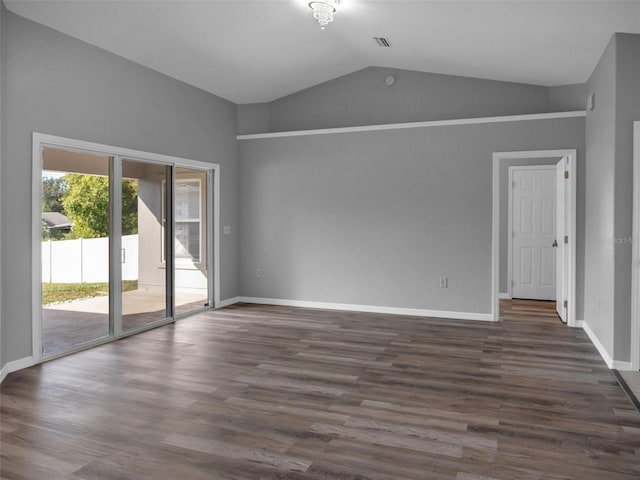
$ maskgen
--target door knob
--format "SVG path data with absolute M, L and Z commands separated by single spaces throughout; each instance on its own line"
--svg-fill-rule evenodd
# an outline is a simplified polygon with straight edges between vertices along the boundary
M 554 240 L 552 244 L 552 247 L 558 247 L 558 243 L 557 240 Z

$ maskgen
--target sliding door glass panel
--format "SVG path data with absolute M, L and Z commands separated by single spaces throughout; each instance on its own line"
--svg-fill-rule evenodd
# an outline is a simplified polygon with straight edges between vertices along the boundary
M 164 218 L 165 214 L 166 190 L 169 166 L 124 159 L 122 164 L 122 248 L 120 261 L 122 269 L 122 327 L 124 331 L 140 328 L 150 323 L 171 317 L 171 310 L 167 300 L 167 267 L 164 236 L 166 235 Z
M 42 334 L 43 356 L 54 355 L 79 348 L 83 345 L 110 335 L 109 292 L 110 177 L 110 157 L 55 148 L 44 148 L 42 154 L 42 262 L 41 269 L 42 291 Z
M 181 168 L 175 168 L 174 207 L 174 246 L 175 258 L 174 271 L 175 293 L 175 313 L 179 314 L 202 308 L 210 305 L 207 263 L 208 259 L 207 191 L 207 173 L 201 170 Z

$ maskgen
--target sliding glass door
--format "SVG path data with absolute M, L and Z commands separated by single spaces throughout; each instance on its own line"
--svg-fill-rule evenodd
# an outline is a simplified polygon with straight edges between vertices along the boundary
M 212 224 L 210 181 L 213 174 L 210 170 L 193 168 L 159 159 L 153 161 L 107 153 L 43 146 L 40 151 L 41 180 L 39 184 L 41 208 L 36 211 L 41 224 L 38 254 L 41 258 L 40 273 L 40 333 L 41 357 L 50 358 L 173 321 L 176 315 L 184 315 L 213 306 L 211 283 L 212 245 L 210 236 Z
M 109 255 L 110 215 L 110 167 L 113 157 L 64 150 L 55 148 L 46 148 L 42 150 L 41 219 L 41 265 L 42 355 L 52 355 L 74 349 L 109 336 L 113 330 L 110 320 Z
M 200 170 L 177 167 L 175 171 L 175 183 L 173 199 L 174 210 L 174 253 L 175 313 L 180 314 L 209 306 L 208 243 L 207 199 L 208 195 L 208 173 Z
M 171 257 L 166 248 L 168 244 L 165 239 L 168 234 L 166 221 L 167 203 L 167 182 L 171 175 L 171 167 L 166 165 L 122 159 L 122 191 L 121 214 L 122 235 L 121 240 L 121 253 L 122 327 L 123 331 L 135 330 L 148 324 L 171 317 L 172 313 L 169 291 L 168 264 L 170 272 Z

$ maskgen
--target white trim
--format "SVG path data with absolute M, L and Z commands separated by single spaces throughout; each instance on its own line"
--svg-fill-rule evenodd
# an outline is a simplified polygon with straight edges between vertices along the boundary
M 631 290 L 632 294 L 631 315 L 630 346 L 631 357 L 630 370 L 636 371 L 640 370 L 640 262 L 640 120 L 633 123 L 634 140 L 633 157 L 633 203 L 632 226 L 632 271 Z
M 493 321 L 498 322 L 500 309 L 499 302 L 499 257 L 500 215 L 499 209 L 500 203 L 500 161 L 494 153 L 493 157 L 492 194 L 492 259 L 491 290 L 492 294 L 491 301 L 491 309 Z
M 613 367 L 611 368 L 621 371 L 633 371 L 631 362 L 622 361 L 614 360 L 613 363 Z
M 41 270 L 42 266 L 41 226 L 42 222 L 41 217 L 42 201 L 42 168 L 43 164 L 41 152 L 42 150 L 42 144 L 41 139 L 38 134 L 34 133 L 32 137 L 32 212 L 31 261 L 32 261 L 31 268 L 32 291 L 31 296 L 32 340 L 32 356 L 34 364 L 40 362 L 42 357 L 42 306 L 41 302 L 42 294 L 42 274 Z
M 198 168 L 206 170 L 212 169 L 216 164 L 189 159 L 150 152 L 136 150 L 115 146 L 90 142 L 34 132 L 33 139 L 46 146 L 61 147 L 73 150 L 79 150 L 83 152 L 90 152 L 106 156 L 120 156 L 132 160 L 141 160 L 148 161 L 152 163 L 166 163 L 178 166 L 183 166 L 189 168 Z
M 210 291 L 213 290 L 213 303 L 212 307 L 216 308 L 220 301 L 221 291 L 220 284 L 221 280 L 220 259 L 220 251 L 221 233 L 220 224 L 221 220 L 220 191 L 220 168 L 217 164 L 214 169 L 210 169 L 208 176 L 209 181 L 213 176 L 213 182 L 208 182 L 208 188 L 209 208 L 207 208 L 208 219 L 207 226 L 209 230 L 210 238 L 213 242 L 213 258 L 209 260 L 210 256 L 207 257 L 209 271 L 213 271 L 213 285 L 210 285 Z M 213 209 L 210 208 L 211 202 L 213 203 Z M 209 243 L 208 249 L 212 248 Z
M 48 146 L 76 151 L 95 153 L 106 156 L 114 157 L 114 162 L 123 159 L 160 164 L 166 164 L 176 167 L 202 170 L 206 172 L 213 172 L 214 177 L 213 206 L 213 222 L 208 222 L 213 228 L 214 257 L 213 262 L 213 297 L 214 307 L 219 302 L 220 294 L 220 217 L 220 168 L 219 164 L 210 163 L 148 152 L 66 138 L 34 132 L 32 138 L 32 283 L 32 358 L 32 365 L 42 361 L 41 346 L 42 342 L 41 335 L 42 330 L 41 321 L 41 215 L 41 194 L 42 148 Z M 115 336 L 111 339 L 122 338 L 128 335 L 121 332 Z
M 512 298 L 510 294 L 508 293 L 503 292 L 499 292 L 498 297 L 499 299 L 504 300 L 509 300 Z
M 276 138 L 302 136 L 347 133 L 368 132 L 375 131 L 420 128 L 446 126 L 453 126 L 496 123 L 523 121 L 557 119 L 585 117 L 586 111 L 572 111 L 570 112 L 563 112 L 502 116 L 447 120 L 415 122 L 348 127 L 319 129 L 253 134 L 236 135 L 238 140 L 246 140 Z
M 331 310 L 349 311 L 398 315 L 441 318 L 463 320 L 486 321 L 493 321 L 492 315 L 487 313 L 463 312 L 432 310 L 409 308 L 392 307 L 319 302 L 267 298 L 247 297 L 239 297 L 240 302 L 258 304 L 296 307 Z
M 494 321 L 499 321 L 499 263 L 500 241 L 500 167 L 501 161 L 514 159 L 539 158 L 568 157 L 569 182 L 568 189 L 569 202 L 567 215 L 569 227 L 569 242 L 567 246 L 569 258 L 568 295 L 568 326 L 575 326 L 576 318 L 576 221 L 577 195 L 576 185 L 577 169 L 577 151 L 573 149 L 560 149 L 556 150 L 523 151 L 507 152 L 493 152 L 492 235 L 492 315 Z
M 26 368 L 33 366 L 36 362 L 34 361 L 33 357 L 29 356 L 14 361 L 8 362 L 4 365 L 0 371 L 0 383 L 5 379 L 7 375 L 13 372 Z
M 230 306 L 241 302 L 241 297 L 238 296 L 227 299 L 221 301 L 216 304 L 216 308 L 222 308 Z
M 547 170 L 555 172 L 555 165 L 541 165 L 535 164 L 531 165 L 508 166 L 508 215 L 507 238 L 508 247 L 507 262 L 507 293 L 510 299 L 513 297 L 513 219 L 513 191 L 514 187 L 513 182 L 513 176 L 515 171 L 520 170 Z
M 122 249 L 122 179 L 123 161 L 122 157 L 115 156 L 110 163 L 110 172 L 111 176 L 110 187 L 110 197 L 109 206 L 110 210 L 109 245 L 111 258 L 117 258 L 121 255 Z M 118 337 L 123 334 L 122 315 L 116 315 L 115 312 L 122 312 L 122 281 L 109 282 L 110 295 L 109 302 L 109 308 L 110 336 Z M 118 261 L 109 262 L 110 279 L 118 279 L 122 278 L 122 263 Z M 120 191 L 118 194 L 116 190 Z
M 609 369 L 614 369 L 622 371 L 632 371 L 632 362 L 614 360 L 609 354 L 594 332 L 591 329 L 585 321 L 578 321 L 578 322 L 596 348 Z
M 593 344 L 596 348 L 609 369 L 614 368 L 614 362 L 604 346 L 600 341 L 596 335 L 585 321 L 582 322 L 582 327 Z

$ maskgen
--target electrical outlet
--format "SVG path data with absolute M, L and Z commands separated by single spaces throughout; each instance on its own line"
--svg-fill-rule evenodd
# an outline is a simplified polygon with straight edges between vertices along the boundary
M 440 283 L 440 288 L 448 288 L 448 278 L 446 277 L 440 277 L 439 281 Z
M 261 271 L 260 269 L 256 269 L 255 274 L 256 278 L 261 278 Z

